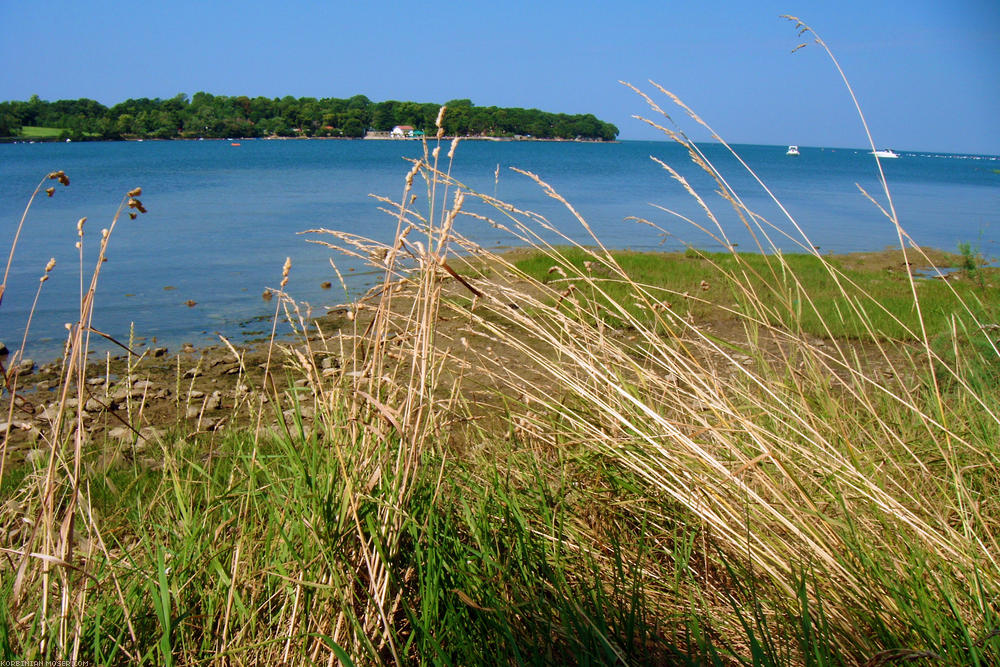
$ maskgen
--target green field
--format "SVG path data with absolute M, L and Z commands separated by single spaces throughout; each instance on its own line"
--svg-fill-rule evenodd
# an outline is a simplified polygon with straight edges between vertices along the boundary
M 35 126 L 22 126 L 19 136 L 26 138 L 50 138 L 60 136 L 65 130 L 62 128 L 58 128 Z

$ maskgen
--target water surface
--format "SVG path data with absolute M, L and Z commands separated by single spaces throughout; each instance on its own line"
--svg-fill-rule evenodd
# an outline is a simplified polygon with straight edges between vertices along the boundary
M 261 322 L 275 306 L 260 299 L 264 289 L 278 285 L 285 256 L 294 259 L 288 292 L 319 310 L 347 300 L 329 264 L 330 250 L 307 242 L 296 232 L 315 227 L 327 227 L 385 239 L 395 231 L 395 220 L 379 210 L 370 193 L 399 198 L 409 164 L 403 159 L 423 153 L 419 142 L 242 140 L 237 147 L 226 141 L 0 144 L 0 237 L 5 255 L 29 195 L 46 172 L 62 168 L 72 184 L 36 201 L 28 217 L 0 311 L 0 340 L 18 346 L 39 278 L 50 256 L 58 261 L 32 322 L 28 354 L 40 359 L 57 354 L 65 335 L 64 322 L 75 321 L 80 289 L 75 229 L 78 218 L 86 215 L 85 272 L 90 276 L 101 227 L 108 227 L 125 192 L 140 185 L 149 213 L 132 222 L 125 216 L 114 233 L 98 291 L 95 327 L 126 340 L 132 323 L 137 334 L 166 346 L 217 341 L 216 331 L 240 340 L 268 327 Z M 713 193 L 715 183 L 691 163 L 682 147 L 660 142 L 583 143 L 468 141 L 458 149 L 452 174 L 473 188 L 542 214 L 568 235 L 586 241 L 586 234 L 565 208 L 509 167 L 516 166 L 537 173 L 570 201 L 609 247 L 641 249 L 680 249 L 685 242 L 706 248 L 718 248 L 716 240 L 654 205 L 675 211 L 703 225 L 712 225 L 698 204 L 650 156 L 661 158 L 688 178 L 725 226 L 728 241 L 750 250 L 755 244 L 730 206 Z M 785 147 L 737 146 L 740 153 L 824 253 L 876 249 L 896 243 L 896 231 L 882 213 L 858 191 L 860 185 L 885 206 L 873 157 L 864 151 L 802 147 L 800 158 L 785 157 Z M 901 152 L 901 159 L 882 161 L 903 227 L 921 244 L 953 251 L 962 240 L 979 245 L 985 255 L 995 254 L 1000 220 L 1000 160 L 990 156 L 935 155 Z M 718 145 L 702 147 L 753 210 L 803 242 L 749 174 Z M 485 246 L 509 245 L 512 241 L 490 225 L 466 220 L 460 230 Z M 358 261 L 335 258 L 352 291 L 363 289 L 373 278 Z M 785 250 L 797 249 L 797 243 L 774 231 L 771 236 Z M 669 233 L 627 219 L 632 216 L 646 218 Z M 335 283 L 332 290 L 319 287 L 325 280 Z

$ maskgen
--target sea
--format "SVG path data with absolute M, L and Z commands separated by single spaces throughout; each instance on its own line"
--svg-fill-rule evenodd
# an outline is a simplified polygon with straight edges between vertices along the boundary
M 419 141 L 258 140 L 232 140 L 0 144 L 0 258 L 5 260 L 31 193 L 49 171 L 64 170 L 71 182 L 67 188 L 52 180 L 53 197 L 41 192 L 29 209 L 0 306 L 0 342 L 37 360 L 60 356 L 67 324 L 77 320 L 81 289 L 88 287 L 103 229 L 108 229 L 128 191 L 140 186 L 145 213 L 133 220 L 123 213 L 111 235 L 96 294 L 93 327 L 136 347 L 218 344 L 220 335 L 239 342 L 268 334 L 276 303 L 261 298 L 266 289 L 279 287 L 286 257 L 293 261 L 286 292 L 314 314 L 350 301 L 376 282 L 378 276 L 360 259 L 344 256 L 317 242 L 333 238 L 303 231 L 325 227 L 385 241 L 393 236 L 397 223 L 378 196 L 399 200 L 411 160 L 424 154 Z M 540 216 L 533 230 L 547 241 L 595 244 L 592 234 L 607 247 L 638 250 L 721 249 L 727 244 L 754 251 L 762 235 L 749 233 L 754 224 L 717 193 L 720 183 L 692 161 L 685 148 L 671 142 L 624 141 L 613 143 L 469 140 L 459 143 L 449 173 L 465 186 Z M 736 145 L 737 158 L 719 144 L 698 144 L 721 178 L 759 219 L 774 247 L 791 252 L 812 246 L 824 253 L 878 250 L 899 244 L 874 157 L 867 150 L 802 146 L 798 157 L 786 156 L 786 146 Z M 900 157 L 881 161 L 900 226 L 916 244 L 952 251 L 967 242 L 988 258 L 1000 253 L 1000 159 L 996 156 L 897 151 Z M 500 225 L 472 217 L 458 219 L 457 230 L 485 248 L 501 249 L 521 243 Z M 24 335 L 41 276 L 50 257 L 57 260 Z M 468 210 L 509 224 L 501 212 L 468 199 Z M 427 212 L 427 189 L 416 180 L 414 209 Z M 561 202 L 517 169 L 535 174 L 563 198 Z M 82 273 L 76 222 L 84 216 Z M 336 276 L 333 263 L 344 277 L 346 291 Z M 450 141 L 440 151 L 444 168 Z

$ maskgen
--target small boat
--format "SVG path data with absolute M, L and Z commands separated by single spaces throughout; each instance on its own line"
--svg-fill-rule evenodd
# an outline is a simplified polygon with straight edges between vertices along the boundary
M 798 146 L 794 145 L 790 145 L 786 153 L 787 156 L 799 156 L 800 152 Z
M 876 150 L 871 153 L 878 158 L 888 159 L 893 158 L 897 158 L 900 156 L 891 149 L 884 149 L 880 150 Z
M 239 142 L 231 142 L 231 146 L 239 146 L 242 144 Z

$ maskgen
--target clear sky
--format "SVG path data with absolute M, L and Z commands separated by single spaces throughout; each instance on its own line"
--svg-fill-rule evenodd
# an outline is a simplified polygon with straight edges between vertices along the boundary
M 731 0 L 630 0 L 410 2 L 305 0 L 218 2 L 211 0 L 116 1 L 106 0 L 50 0 L 44 3 L 0 0 L 0 100 L 91 98 L 110 105 L 131 97 L 169 97 L 203 91 L 221 95 L 342 97 L 363 94 L 375 101 L 390 99 L 436 102 L 465 97 L 480 105 L 532 107 L 554 112 L 591 113 L 618 126 L 623 139 L 659 138 L 631 116 L 646 111 L 643 102 L 617 82 L 620 78 L 642 86 L 651 78 L 679 95 L 730 142 L 858 147 L 866 142 L 846 92 L 830 62 L 817 46 L 790 53 L 801 40 L 780 14 L 795 14 L 811 25 L 834 50 L 857 92 L 878 145 L 898 149 L 1000 154 L 1000 0 Z

